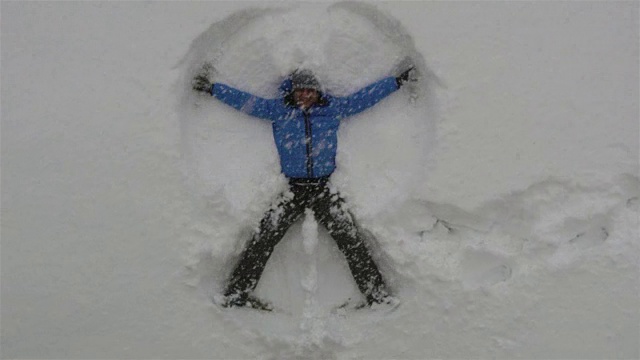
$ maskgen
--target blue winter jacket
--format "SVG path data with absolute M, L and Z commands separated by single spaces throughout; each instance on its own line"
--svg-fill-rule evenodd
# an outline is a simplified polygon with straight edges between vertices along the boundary
M 223 102 L 249 115 L 272 121 L 273 134 L 279 155 L 282 171 L 289 178 L 316 178 L 330 176 L 336 168 L 335 161 L 337 146 L 337 132 L 342 119 L 357 114 L 374 105 L 399 88 L 394 77 L 387 77 L 368 86 L 346 97 L 336 97 L 326 94 L 321 94 L 321 102 L 304 111 L 296 106 L 291 99 L 291 83 L 288 79 L 281 85 L 282 97 L 273 99 L 262 98 L 220 83 L 213 84 L 211 91 L 212 95 Z

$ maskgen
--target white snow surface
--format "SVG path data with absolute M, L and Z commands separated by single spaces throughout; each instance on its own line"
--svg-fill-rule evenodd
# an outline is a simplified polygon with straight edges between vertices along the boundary
M 639 358 L 640 318 L 638 258 L 639 139 L 638 2 L 388 2 L 366 3 L 140 2 L 1 2 L 1 129 L 0 358 L 213 358 L 218 359 Z M 217 80 L 264 97 L 276 97 L 279 82 L 296 67 L 312 68 L 330 93 L 343 96 L 389 74 L 405 55 L 414 58 L 421 76 L 417 84 L 398 91 L 371 109 L 344 121 L 339 131 L 338 168 L 332 180 L 371 239 L 375 256 L 401 305 L 393 310 L 336 311 L 335 306 L 360 296 L 340 252 L 310 211 L 287 232 L 268 264 L 256 293 L 277 307 L 271 314 L 245 309 L 222 309 L 213 303 L 244 244 L 273 199 L 285 189 L 269 123 L 243 115 L 212 98 L 189 91 L 189 80 L 205 60 L 217 66 Z

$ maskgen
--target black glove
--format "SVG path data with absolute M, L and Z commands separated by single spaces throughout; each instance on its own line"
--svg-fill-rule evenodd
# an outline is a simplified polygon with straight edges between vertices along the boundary
M 398 76 L 396 78 L 396 82 L 398 86 L 399 87 L 410 81 L 417 81 L 416 77 L 415 76 L 415 69 L 412 65 L 411 67 L 403 72 Z
M 209 80 L 211 72 L 215 72 L 213 66 L 207 63 L 203 67 L 201 71 L 193 78 L 192 84 L 193 90 L 200 92 L 204 92 L 210 94 L 211 94 L 211 90 L 213 83 Z
M 194 78 L 192 83 L 194 91 L 210 93 L 211 91 L 212 84 L 209 80 L 207 76 L 202 74 L 199 74 Z

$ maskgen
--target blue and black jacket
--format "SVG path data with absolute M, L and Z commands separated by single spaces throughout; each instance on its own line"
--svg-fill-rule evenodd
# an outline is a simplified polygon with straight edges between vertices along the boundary
M 395 77 L 387 77 L 363 88 L 347 97 L 335 97 L 323 93 L 319 102 L 305 111 L 293 103 L 291 95 L 291 80 L 285 80 L 281 87 L 283 97 L 271 99 L 262 98 L 220 83 L 213 84 L 211 94 L 223 102 L 249 115 L 272 121 L 273 134 L 279 155 L 282 171 L 288 178 L 317 178 L 330 176 L 336 168 L 335 161 L 337 146 L 337 132 L 342 119 L 359 113 L 371 107 L 400 87 Z

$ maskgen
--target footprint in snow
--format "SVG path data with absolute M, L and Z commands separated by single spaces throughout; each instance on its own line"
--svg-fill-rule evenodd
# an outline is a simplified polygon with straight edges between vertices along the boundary
M 605 242 L 609 236 L 609 232 L 606 227 L 600 226 L 593 226 L 582 232 L 578 234 L 573 238 L 569 240 L 569 243 L 581 249 L 585 249 L 599 245 Z
M 500 256 L 484 251 L 478 250 L 467 250 L 463 255 L 461 263 L 461 278 L 464 288 L 473 289 L 491 286 L 508 280 L 512 275 L 512 268 L 504 258 Z

